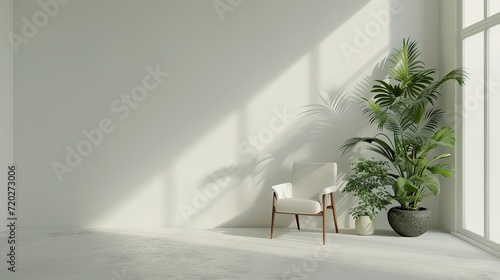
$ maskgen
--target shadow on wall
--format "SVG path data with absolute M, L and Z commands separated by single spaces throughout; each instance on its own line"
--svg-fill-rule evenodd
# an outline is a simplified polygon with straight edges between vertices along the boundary
M 351 91 L 335 90 L 330 94 L 326 93 L 320 93 L 322 103 L 305 105 L 299 120 L 295 125 L 298 127 L 291 138 L 295 141 L 289 141 L 272 150 L 265 157 L 244 164 L 241 174 L 245 177 L 235 177 L 233 183 L 222 193 L 210 202 L 209 206 L 217 204 L 217 200 L 223 199 L 225 193 L 234 192 L 245 186 L 241 181 L 248 182 L 252 187 L 251 191 L 258 191 L 259 193 L 252 206 L 248 210 L 217 226 L 223 228 L 239 227 L 243 222 L 250 227 L 266 227 L 270 225 L 271 215 L 272 195 L 271 186 L 277 184 L 291 181 L 293 161 L 299 161 L 326 162 L 331 161 L 338 162 L 338 175 L 337 182 L 341 190 L 350 171 L 350 162 L 357 157 L 364 156 L 358 149 L 344 156 L 340 156 L 337 150 L 345 139 L 345 130 L 360 134 L 368 133 L 364 123 L 361 119 L 354 127 L 351 123 L 344 122 L 345 119 L 358 119 L 361 114 L 361 97 L 369 97 L 373 79 L 383 78 L 386 68 L 383 61 L 374 67 L 371 75 L 363 78 Z M 351 227 L 352 219 L 348 213 L 355 201 L 353 197 L 339 191 L 335 195 L 338 222 L 341 227 Z M 317 217 L 301 216 L 301 227 L 306 228 L 318 228 L 322 227 L 322 221 Z M 295 226 L 295 219 L 290 215 L 279 215 L 275 222 L 277 227 Z M 333 219 L 329 211 L 327 218 L 327 225 L 333 225 Z M 246 199 L 243 194 L 242 199 Z

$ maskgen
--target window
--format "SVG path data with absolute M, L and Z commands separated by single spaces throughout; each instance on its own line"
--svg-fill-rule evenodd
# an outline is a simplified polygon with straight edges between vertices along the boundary
M 460 102 L 461 113 L 457 125 L 461 127 L 461 132 L 458 136 L 458 140 L 461 144 L 462 154 L 460 181 L 462 186 L 458 204 L 460 210 L 458 231 L 465 236 L 490 248 L 500 251 L 500 126 L 497 122 L 500 118 L 500 45 L 500 0 L 462 0 L 460 8 L 462 12 L 460 30 L 461 63 L 469 74 L 469 79 L 462 91 Z
M 498 0 L 489 0 L 488 3 L 488 16 L 491 16 L 500 12 L 500 1 Z
M 495 242 L 500 244 L 500 186 L 498 183 L 500 175 L 500 125 L 497 124 L 500 119 L 500 54 L 498 50 L 500 47 L 500 23 L 489 29 L 489 51 L 490 60 L 488 80 L 489 104 L 489 128 L 488 132 L 489 152 L 489 164 L 490 168 L 489 173 L 489 207 L 490 211 L 489 220 L 490 239 Z
M 480 21 L 484 18 L 484 2 L 481 0 L 463 0 L 463 8 L 462 10 L 464 11 L 463 16 L 463 25 L 462 25 L 464 28 L 476 23 Z
M 463 105 L 462 107 L 464 111 L 462 115 L 464 123 L 463 132 L 463 141 L 464 149 L 463 158 L 464 174 L 463 194 L 464 214 L 463 223 L 465 228 L 479 235 L 484 236 L 484 184 L 485 186 L 484 173 L 485 168 L 484 161 L 484 152 L 485 148 L 484 143 L 485 120 L 484 116 L 485 99 L 483 87 L 484 67 L 484 48 L 483 44 L 485 35 L 481 32 L 463 39 L 463 64 L 470 76 L 463 90 L 464 94 Z

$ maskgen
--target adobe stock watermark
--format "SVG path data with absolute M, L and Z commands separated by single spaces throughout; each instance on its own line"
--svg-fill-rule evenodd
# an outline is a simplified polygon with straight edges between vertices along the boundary
M 224 168 L 215 172 L 210 175 L 211 180 L 200 188 L 193 188 L 194 195 L 191 202 L 178 205 L 178 209 L 184 221 L 188 224 L 191 217 L 199 214 L 218 196 L 229 186 L 232 177 L 238 176 L 242 170 L 241 163 L 235 160 L 231 160 L 226 163 Z M 296 116 L 287 112 L 287 108 L 285 107 L 280 110 L 273 108 L 273 115 L 269 121 L 267 126 L 259 130 L 256 135 L 249 136 L 246 140 L 241 142 L 238 146 L 237 153 L 243 158 L 241 162 L 248 162 L 257 157 L 259 151 L 263 150 L 267 144 L 271 143 L 275 139 L 276 135 L 283 131 L 291 122 Z
M 399 0 L 394 0 L 389 2 L 389 6 L 388 10 L 372 11 L 370 13 L 371 18 L 362 28 L 358 27 L 355 28 L 353 34 L 352 43 L 342 42 L 339 47 L 348 63 L 352 62 L 352 57 L 361 53 L 362 50 L 370 46 L 373 39 L 380 35 L 383 30 L 388 28 L 392 15 L 396 15 L 402 12 L 403 8 Z
M 83 129 L 81 132 L 84 139 L 81 140 L 73 146 L 68 145 L 65 147 L 66 155 L 63 163 L 54 160 L 51 164 L 53 171 L 61 184 L 63 181 L 63 176 L 67 173 L 71 173 L 82 163 L 84 158 L 91 154 L 94 148 L 102 144 L 106 135 L 112 133 L 116 128 L 115 122 L 110 118 L 107 117 L 100 120 L 97 127 L 89 130 Z M 160 70 L 160 65 L 156 65 L 156 69 L 149 66 L 145 67 L 146 74 L 142 80 L 142 84 L 133 87 L 129 93 L 125 93 L 111 102 L 110 107 L 111 112 L 116 114 L 117 119 L 123 121 L 129 116 L 131 111 L 136 108 L 147 98 L 149 94 L 159 86 L 169 74 Z
M 214 0 L 212 3 L 215 10 L 221 22 L 225 20 L 224 14 L 228 12 L 234 12 L 235 8 L 239 6 L 244 1 L 242 0 Z
M 8 32 L 7 36 L 16 54 L 19 52 L 19 48 L 22 44 L 26 45 L 32 39 L 37 35 L 40 29 L 48 25 L 50 19 L 55 17 L 60 11 L 62 5 L 68 4 L 71 0 L 41 0 L 37 2 L 41 9 L 34 13 L 30 18 L 24 17 L 20 18 L 23 23 L 21 29 L 21 34 L 17 34 L 12 32 Z
M 314 250 L 312 254 L 305 258 L 299 263 L 292 265 L 288 270 L 284 272 L 281 279 L 286 280 L 291 280 L 314 279 L 309 276 L 315 272 L 316 272 L 320 265 L 320 262 L 325 262 L 335 252 L 334 249 L 340 247 L 340 245 L 335 243 L 330 243 L 332 238 L 327 238 L 327 245 L 317 245 Z M 323 240 L 318 239 L 319 243 Z

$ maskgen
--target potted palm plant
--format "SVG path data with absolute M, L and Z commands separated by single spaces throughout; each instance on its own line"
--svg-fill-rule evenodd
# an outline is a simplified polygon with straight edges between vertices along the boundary
M 365 144 L 366 149 L 379 154 L 387 159 L 394 169 L 388 175 L 393 192 L 391 198 L 399 203 L 398 207 L 391 208 L 388 214 L 389 223 L 396 232 L 404 236 L 417 236 L 426 232 L 431 224 L 431 211 L 421 207 L 421 202 L 426 198 L 432 195 L 438 196 L 440 189 L 440 183 L 437 176 L 450 177 L 454 175 L 454 168 L 447 164 L 439 163 L 442 159 L 450 157 L 451 153 L 440 153 L 440 147 L 454 148 L 455 139 L 454 130 L 450 127 L 440 125 L 444 117 L 444 111 L 436 106 L 440 96 L 440 90 L 443 84 L 448 81 L 455 81 L 460 85 L 464 85 L 466 76 L 464 70 L 460 68 L 454 69 L 438 80 L 433 79 L 436 69 L 426 69 L 424 63 L 419 58 L 420 53 L 416 42 L 404 38 L 402 48 L 393 51 L 387 60 L 391 63 L 387 78 L 383 80 L 376 80 L 376 84 L 372 87 L 371 92 L 375 94 L 372 99 L 364 98 L 365 105 L 364 112 L 370 123 L 378 128 L 379 132 L 372 137 L 355 137 L 348 140 L 338 149 L 344 153 L 352 150 L 360 144 Z
M 391 203 L 388 200 L 389 193 L 387 192 L 386 187 L 390 182 L 388 179 L 388 166 L 387 162 L 371 160 L 362 158 L 357 161 L 352 163 L 354 174 L 348 178 L 346 186 L 341 192 L 348 192 L 359 199 L 356 206 L 350 209 L 349 213 L 355 220 L 355 229 L 357 234 L 364 235 L 369 235 L 373 234 L 375 221 L 377 215 L 382 209 L 386 209 L 387 205 Z

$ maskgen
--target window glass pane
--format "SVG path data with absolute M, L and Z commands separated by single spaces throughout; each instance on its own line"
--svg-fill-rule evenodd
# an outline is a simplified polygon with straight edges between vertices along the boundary
M 463 40 L 463 63 L 469 74 L 469 79 L 464 88 L 463 107 L 463 115 L 464 164 L 464 184 L 463 188 L 464 208 L 464 228 L 479 235 L 484 236 L 484 128 L 484 58 L 483 33 L 476 34 Z
M 484 17 L 484 1 L 482 0 L 463 0 L 463 26 L 464 28 L 473 24 L 483 19 Z
M 500 12 L 500 0 L 488 0 L 488 16 L 490 16 Z
M 488 89 L 489 99 L 489 147 L 489 191 L 489 210 L 490 240 L 500 243 L 500 195 L 500 173 L 500 125 L 499 127 L 500 113 L 500 54 L 497 50 L 500 45 L 500 24 L 490 29 L 489 38 L 489 56 L 488 61 L 490 62 L 489 69 Z

